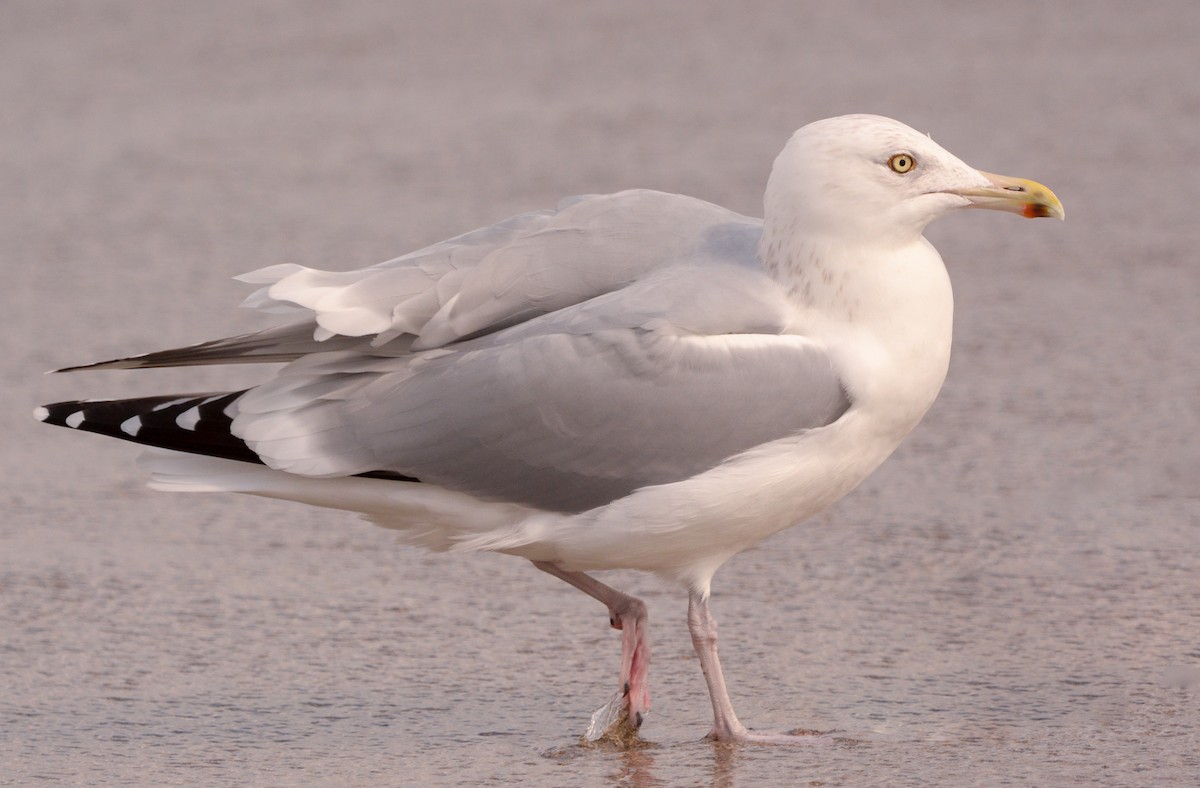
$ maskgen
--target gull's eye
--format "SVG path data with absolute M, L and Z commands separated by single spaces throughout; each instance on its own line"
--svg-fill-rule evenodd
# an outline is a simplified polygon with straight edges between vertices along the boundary
M 914 158 L 911 154 L 903 153 L 898 153 L 890 157 L 887 163 L 890 169 L 897 173 L 903 174 L 908 172 L 915 168 L 916 162 Z

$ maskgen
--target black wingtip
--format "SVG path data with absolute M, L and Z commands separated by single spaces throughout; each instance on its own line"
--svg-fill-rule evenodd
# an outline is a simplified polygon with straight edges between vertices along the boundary
M 45 423 L 98 434 L 147 445 L 249 462 L 260 462 L 258 456 L 240 439 L 230 433 L 231 417 L 226 409 L 243 391 L 205 394 L 172 395 L 119 400 L 68 401 L 50 404 L 35 409 L 33 416 Z
M 123 369 L 136 369 L 145 365 L 141 362 L 148 354 L 143 355 L 69 366 L 48 371 L 47 374 L 54 374 L 86 370 Z
M 263 465 L 262 459 L 243 441 L 230 432 L 232 417 L 227 409 L 245 390 L 232 392 L 172 395 L 119 400 L 85 400 L 60 402 L 38 407 L 33 412 L 34 418 L 44 423 L 99 434 L 149 446 Z M 378 470 L 356 475 L 391 481 L 416 482 L 420 479 L 391 471 Z
M 33 414 L 34 418 L 42 422 L 57 426 L 70 427 L 77 427 L 83 420 L 83 412 L 89 403 L 85 401 L 67 401 L 40 406 L 34 409 Z

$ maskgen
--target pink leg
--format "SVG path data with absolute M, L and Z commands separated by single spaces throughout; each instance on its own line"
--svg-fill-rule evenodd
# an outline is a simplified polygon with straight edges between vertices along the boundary
M 828 740 L 818 736 L 802 735 L 795 733 L 761 733 L 748 731 L 737 718 L 728 694 L 717 652 L 717 624 L 709 610 L 707 596 L 689 590 L 688 624 L 694 648 L 699 658 L 709 691 L 714 713 L 714 724 L 707 738 L 722 742 L 792 743 L 805 742 L 820 743 Z
M 707 597 L 689 590 L 688 624 L 694 648 L 699 658 L 709 691 L 714 713 L 714 723 L 708 737 L 720 741 L 744 741 L 750 734 L 737 718 L 728 694 L 717 652 L 717 625 L 709 610 Z
M 648 670 L 650 655 L 648 636 L 648 620 L 646 606 L 641 600 L 618 591 L 596 580 L 585 573 L 565 570 L 553 563 L 533 561 L 537 568 L 563 580 L 604 604 L 609 610 L 611 627 L 622 631 L 622 653 L 620 687 L 626 701 L 628 719 L 634 727 L 640 727 L 649 709 Z

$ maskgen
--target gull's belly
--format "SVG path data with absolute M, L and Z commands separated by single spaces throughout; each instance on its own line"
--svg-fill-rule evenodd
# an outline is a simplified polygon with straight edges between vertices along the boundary
M 541 541 L 542 548 L 552 544 L 552 558 L 569 568 L 583 570 L 631 568 L 654 572 L 686 582 L 703 582 L 725 559 L 823 510 L 856 487 L 892 453 L 902 438 L 890 430 L 879 430 L 870 414 L 853 408 L 833 424 L 753 448 L 704 473 L 683 481 L 644 488 L 607 506 L 557 521 Z

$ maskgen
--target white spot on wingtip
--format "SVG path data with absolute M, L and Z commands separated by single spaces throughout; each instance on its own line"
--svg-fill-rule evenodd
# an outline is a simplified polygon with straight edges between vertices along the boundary
M 175 420 L 177 425 L 181 428 L 190 431 L 195 431 L 198 422 L 200 418 L 200 413 L 199 406 L 195 406 L 179 414 Z
M 120 427 L 121 431 L 135 438 L 143 425 L 139 415 L 135 415 L 121 423 Z
M 72 412 L 64 421 L 65 425 L 72 428 L 77 428 L 84 422 L 84 414 L 82 410 Z
M 33 411 L 33 415 L 36 420 L 43 422 L 47 420 L 49 416 L 49 412 L 47 408 L 40 406 Z

